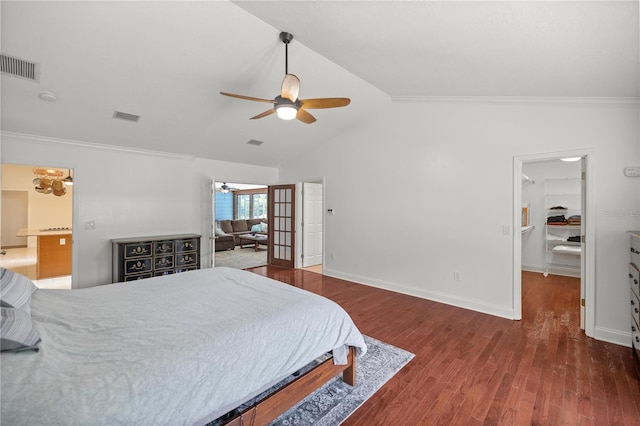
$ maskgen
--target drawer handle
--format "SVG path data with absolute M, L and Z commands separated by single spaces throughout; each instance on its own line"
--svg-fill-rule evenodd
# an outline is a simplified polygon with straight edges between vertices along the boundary
M 629 277 L 630 279 L 634 277 L 633 276 L 630 272 L 629 274 Z
M 640 344 L 640 337 L 636 336 L 635 338 L 636 342 L 639 342 Z
M 634 281 L 634 284 L 638 285 L 638 280 L 636 279 L 632 280 Z
M 631 252 L 635 254 L 640 254 L 640 251 L 636 250 L 632 247 L 631 248 Z

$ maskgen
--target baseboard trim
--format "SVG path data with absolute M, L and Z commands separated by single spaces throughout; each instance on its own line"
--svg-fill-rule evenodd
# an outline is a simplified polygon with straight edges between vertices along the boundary
M 449 295 L 437 292 L 427 291 L 405 286 L 401 284 L 358 275 L 350 274 L 325 267 L 323 274 L 329 276 L 354 282 L 360 284 L 408 295 L 466 309 L 508 319 L 514 319 L 514 314 L 512 309 L 504 308 L 499 306 L 484 304 L 468 299 L 457 297 L 453 297 Z
M 548 273 L 554 275 L 567 276 L 569 277 L 580 278 L 581 274 L 580 269 L 570 268 L 572 267 L 553 266 L 548 267 Z M 524 271 L 531 272 L 535 272 L 543 274 L 547 271 L 547 267 L 538 265 L 525 265 L 523 264 L 521 268 Z
M 627 347 L 631 347 L 632 337 L 630 332 L 623 332 L 616 330 L 604 327 L 600 327 L 596 326 L 594 330 L 594 337 L 595 339 Z

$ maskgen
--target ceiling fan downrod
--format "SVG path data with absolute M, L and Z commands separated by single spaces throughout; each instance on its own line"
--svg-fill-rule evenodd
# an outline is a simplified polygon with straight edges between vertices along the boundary
M 280 36 L 281 41 L 285 44 L 285 75 L 288 74 L 288 47 L 289 43 L 293 40 L 293 35 L 287 32 L 282 32 L 281 31 Z

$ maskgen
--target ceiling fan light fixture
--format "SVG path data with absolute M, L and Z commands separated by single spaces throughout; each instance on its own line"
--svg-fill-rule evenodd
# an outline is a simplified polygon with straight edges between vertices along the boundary
M 298 111 L 294 106 L 288 105 L 278 105 L 274 108 L 276 108 L 276 113 L 279 118 L 283 120 L 290 120 L 295 119 Z
M 301 105 L 297 102 L 293 102 L 289 99 L 278 96 L 275 99 L 276 103 L 274 107 L 276 111 L 277 116 L 281 119 L 286 120 L 291 120 L 296 118 L 298 110 Z

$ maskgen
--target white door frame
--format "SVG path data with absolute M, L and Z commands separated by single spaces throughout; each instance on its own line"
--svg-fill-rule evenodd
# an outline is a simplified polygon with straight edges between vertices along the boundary
M 586 176 L 586 208 L 584 212 L 586 226 L 585 233 L 585 245 L 586 257 L 581 275 L 586 277 L 585 302 L 586 306 L 585 329 L 585 334 L 590 337 L 594 337 L 595 325 L 595 241 L 594 178 L 594 149 L 582 149 L 569 151 L 514 156 L 513 161 L 513 243 L 513 263 L 512 267 L 513 277 L 513 294 L 512 304 L 514 320 L 522 320 L 522 281 L 521 277 L 522 249 L 521 221 L 522 215 L 522 165 L 526 162 L 550 160 L 568 157 L 585 157 L 588 172 Z

